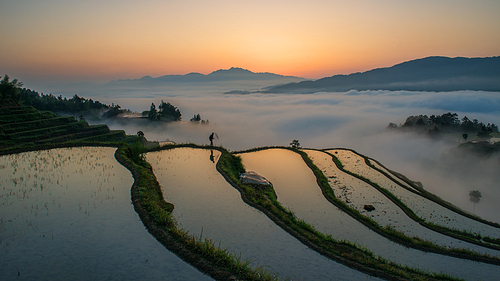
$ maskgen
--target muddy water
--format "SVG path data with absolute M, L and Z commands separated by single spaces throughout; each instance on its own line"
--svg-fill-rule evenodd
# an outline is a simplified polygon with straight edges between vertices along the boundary
M 115 148 L 83 147 L 79 148 L 65 148 L 30 152 L 4 156 L 0 156 L 0 275 L 2 280 L 195 280 L 210 279 L 169 252 L 147 232 L 132 206 L 130 196 L 130 188 L 133 182 L 132 174 L 114 159 Z
M 338 239 L 354 242 L 366 247 L 375 254 L 399 263 L 436 272 L 444 272 L 470 280 L 493 280 L 497 275 L 500 267 L 428 253 L 406 248 L 378 235 L 344 213 L 324 199 L 313 173 L 305 164 L 299 155 L 288 150 L 280 149 L 272 149 L 240 154 L 247 171 L 254 171 L 265 177 L 272 182 L 278 196 L 278 201 L 295 212 L 298 218 L 303 219 L 325 234 L 330 234 Z
M 281 277 L 290 277 L 294 280 L 378 280 L 327 259 L 306 247 L 277 226 L 262 213 L 250 207 L 243 202 L 238 191 L 226 182 L 222 176 L 216 171 L 215 164 L 221 153 L 216 151 L 188 148 L 177 148 L 170 150 L 147 153 L 147 160 L 152 166 L 163 191 L 165 199 L 175 205 L 173 214 L 180 224 L 192 234 L 208 238 L 219 242 L 224 247 L 235 253 L 240 253 L 242 259 L 249 259 L 254 261 L 253 266 L 266 265 L 269 271 L 278 273 Z

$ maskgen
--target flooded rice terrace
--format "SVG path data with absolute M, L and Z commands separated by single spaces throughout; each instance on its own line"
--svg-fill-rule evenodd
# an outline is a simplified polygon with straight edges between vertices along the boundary
M 0 156 L 0 275 L 3 280 L 23 279 L 78 280 L 133 280 L 142 279 L 197 280 L 210 279 L 168 251 L 147 232 L 131 204 L 130 191 L 133 181 L 131 173 L 114 159 L 115 148 L 92 147 L 54 149 Z M 178 223 L 193 235 L 211 239 L 243 259 L 249 259 L 255 267 L 261 266 L 273 273 L 296 280 L 379 280 L 330 260 L 311 250 L 279 227 L 262 213 L 244 203 L 239 192 L 217 172 L 216 167 L 220 154 L 217 150 L 186 148 L 175 148 L 146 154 L 146 159 L 152 166 L 167 201 L 176 205 L 173 214 Z M 320 231 L 337 239 L 349 241 L 369 249 L 376 255 L 401 264 L 434 272 L 442 272 L 469 280 L 492 280 L 496 278 L 500 267 L 421 251 L 399 245 L 377 234 L 327 201 L 322 194 L 314 176 L 298 153 L 283 149 L 269 149 L 240 154 L 247 171 L 254 171 L 271 181 L 281 204 Z M 364 183 L 337 169 L 328 153 L 312 150 L 304 150 L 329 179 L 336 196 L 358 210 L 362 204 L 371 203 L 377 207 L 373 217 L 381 224 L 388 224 L 412 234 L 463 246 L 467 244 L 430 231 L 411 221 L 393 204 Z M 392 184 L 382 174 L 363 163 L 356 154 L 342 150 L 331 150 L 342 162 L 345 168 L 385 186 Z M 472 222 L 470 226 L 464 226 L 469 220 L 450 211 L 449 216 L 454 215 L 451 225 L 497 234 L 496 229 Z M 408 202 L 411 208 L 418 208 L 420 203 L 409 197 Z
M 419 195 L 420 191 L 393 176 L 390 178 L 396 178 L 399 185 L 392 181 L 386 176 L 366 164 L 363 157 L 349 150 L 339 149 L 326 151 L 339 158 L 345 169 L 363 177 L 371 181 L 388 190 L 413 211 L 416 215 L 429 222 L 446 227 L 478 234 L 492 238 L 500 238 L 500 229 L 480 222 L 461 215 L 437 203 L 427 199 Z M 390 175 L 389 171 L 380 165 L 373 159 L 369 159 L 370 164 Z M 407 188 L 401 188 L 403 186 Z
M 313 173 L 307 166 L 299 154 L 285 149 L 271 149 L 239 154 L 247 171 L 254 171 L 263 176 L 271 182 L 278 196 L 278 200 L 283 206 L 292 210 L 299 219 L 303 219 L 324 234 L 330 234 L 336 239 L 349 241 L 370 249 L 375 255 L 388 259 L 397 263 L 435 272 L 442 272 L 470 280 L 492 280 L 497 277 L 499 270 L 498 266 L 480 263 L 421 251 L 399 245 L 377 234 L 327 201 L 322 194 Z M 325 153 L 316 151 L 306 151 L 316 164 L 320 157 L 324 157 Z M 454 240 L 448 237 L 442 238 Z M 331 165 L 336 166 L 332 161 Z
M 213 150 L 186 148 L 176 148 L 169 150 L 147 153 L 147 161 L 151 164 L 164 193 L 165 200 L 175 205 L 173 215 L 181 225 L 193 235 L 211 239 L 216 242 L 220 241 L 220 245 L 241 256 L 243 260 L 248 259 L 252 260 L 254 266 L 264 265 L 269 272 L 277 273 L 282 277 L 288 277 L 295 280 L 379 280 L 332 261 L 309 249 L 276 225 L 261 212 L 249 206 L 242 201 L 240 193 L 225 180 L 217 171 L 215 165 L 221 153 Z
M 131 204 L 130 189 L 134 181 L 130 172 L 116 161 L 114 157 L 115 148 L 91 147 L 64 148 L 30 152 L 0 156 L 0 275 L 2 280 L 154 280 L 162 279 L 191 280 L 210 279 L 185 263 L 167 250 L 147 232 Z
M 312 150 L 306 150 L 307 154 L 329 179 L 329 183 L 338 198 L 363 215 L 375 220 L 381 226 L 390 226 L 410 237 L 418 237 L 443 246 L 468 249 L 498 257 L 500 252 L 495 250 L 462 241 L 433 231 L 419 224 L 404 213 L 402 209 L 395 204 L 379 191 L 367 183 L 338 169 L 330 155 L 326 153 Z M 364 158 L 348 150 L 329 150 L 330 153 L 338 158 L 347 170 L 364 177 L 384 188 L 398 194 L 403 191 L 408 197 L 412 195 L 412 199 L 420 204 L 412 204 L 413 211 L 418 214 L 423 210 L 432 210 L 436 217 L 442 212 L 443 221 L 448 222 L 450 217 L 460 221 L 462 225 L 455 224 L 455 228 L 466 227 L 469 232 L 473 226 L 484 234 L 496 238 L 499 233 L 499 229 L 462 216 L 440 205 L 417 194 L 412 193 L 394 183 L 389 181 L 387 177 L 365 164 Z M 364 209 L 365 204 L 374 206 L 375 210 L 368 212 Z M 444 227 L 451 225 L 443 223 Z

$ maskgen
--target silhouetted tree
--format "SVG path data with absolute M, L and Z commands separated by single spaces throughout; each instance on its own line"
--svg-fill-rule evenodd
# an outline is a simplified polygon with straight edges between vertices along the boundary
M 442 115 L 441 116 L 441 122 L 442 126 L 447 126 L 451 127 L 459 124 L 460 122 L 458 118 L 458 114 L 449 112 Z
M 143 131 L 138 131 L 137 134 L 139 137 L 144 137 L 144 135 L 145 135 Z
M 398 127 L 398 125 L 394 123 L 389 123 L 389 126 L 388 124 L 387 129 L 397 129 Z
M 295 139 L 289 144 L 294 148 L 300 148 L 301 146 L 299 142 L 300 141 Z
M 493 123 L 490 125 L 490 127 L 492 132 L 497 132 L 498 134 L 499 130 L 498 126 Z
M 193 118 L 190 119 L 191 122 L 199 122 L 201 121 L 201 117 L 200 114 L 196 114 L 198 115 L 194 115 Z
M 102 116 L 104 118 L 112 118 L 117 116 L 123 113 L 122 110 L 119 109 L 121 108 L 118 104 L 114 105 L 113 103 L 113 107 L 109 110 L 105 112 Z
M 473 132 L 475 128 L 474 129 L 474 124 L 471 120 L 466 117 L 468 116 L 464 116 L 462 119 L 461 127 L 463 131 L 468 132 Z
M 482 196 L 480 191 L 476 190 L 473 190 L 469 192 L 469 200 L 474 203 L 474 214 L 475 212 L 475 204 L 480 202 L 480 200 Z
M 151 120 L 158 120 L 159 118 L 158 112 L 155 105 L 154 104 L 153 102 L 150 107 L 150 110 L 148 114 L 148 118 Z
M 180 121 L 181 119 L 181 113 L 179 109 L 168 102 L 166 103 L 162 100 L 159 106 L 158 105 L 159 111 L 159 115 L 167 120 L 176 121 Z
M 69 99 L 61 95 L 56 97 L 51 94 L 39 94 L 38 92 L 24 88 L 20 90 L 21 100 L 24 105 L 32 106 L 39 110 L 43 111 L 47 110 L 55 112 L 69 112 L 76 113 L 87 112 L 90 110 L 99 110 L 108 109 L 111 107 L 91 99 L 86 99 L 77 95 L 76 95 Z M 110 112 L 104 117 L 112 117 L 118 115 L 118 112 Z M 119 105 L 116 105 L 117 109 L 119 112 Z
M 15 102 L 19 102 L 21 101 L 20 88 L 24 84 L 16 79 L 9 81 L 10 79 L 8 75 L 5 75 L 0 82 L 0 97 L 3 99 L 10 99 L 14 101 Z
M 417 131 L 425 131 L 432 136 L 437 136 L 443 133 L 456 133 L 460 132 L 469 134 L 471 133 L 478 134 L 479 137 L 485 138 L 489 137 L 489 133 L 498 132 L 498 127 L 494 124 L 489 123 L 486 125 L 476 119 L 470 120 L 466 115 L 460 120 L 457 114 L 449 112 L 441 115 L 432 115 L 428 118 L 426 115 L 408 116 L 403 124 L 398 127 L 395 123 L 389 123 L 388 129 L 397 129 Z
M 418 126 L 425 126 L 426 124 L 426 122 L 422 119 L 424 118 L 419 118 L 415 124 Z

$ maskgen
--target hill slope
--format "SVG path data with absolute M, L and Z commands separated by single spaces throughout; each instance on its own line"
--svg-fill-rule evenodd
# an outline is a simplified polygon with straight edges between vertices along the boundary
M 109 82 L 108 85 L 117 85 L 124 84 L 128 85 L 139 84 L 155 84 L 180 83 L 203 83 L 218 82 L 241 81 L 269 81 L 276 80 L 276 83 L 284 83 L 297 82 L 305 80 L 304 78 L 290 76 L 286 76 L 270 73 L 255 73 L 245 69 L 235 67 L 226 70 L 222 69 L 218 70 L 206 75 L 199 73 L 191 73 L 183 75 L 166 75 L 154 78 L 150 76 L 145 76 L 139 79 L 122 79 Z
M 500 91 L 500 57 L 480 58 L 469 58 L 427 57 L 398 64 L 391 67 L 374 69 L 366 72 L 346 75 L 337 75 L 320 79 L 315 81 L 306 81 L 277 86 L 268 88 L 265 92 L 272 93 L 291 93 L 295 92 L 310 93 L 321 91 L 377 90 L 398 90 L 421 91 L 446 91 L 469 90 Z
M 124 131 L 111 131 L 107 125 L 95 125 L 91 126 L 84 120 L 77 121 L 75 118 L 66 116 L 61 117 L 50 111 L 39 111 L 31 106 L 22 106 L 13 102 L 0 100 L 1 104 L 3 104 L 0 108 L 0 150 L 11 148 L 18 148 L 28 146 L 61 143 L 69 141 L 119 141 L 124 140 L 126 136 Z

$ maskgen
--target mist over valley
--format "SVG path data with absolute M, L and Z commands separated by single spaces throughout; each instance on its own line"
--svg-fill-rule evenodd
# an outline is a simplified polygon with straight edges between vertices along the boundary
M 177 106 L 182 113 L 182 122 L 158 123 L 143 123 L 129 122 L 123 118 L 119 119 L 87 120 L 91 123 L 106 123 L 112 129 L 123 129 L 130 135 L 142 130 L 148 140 L 182 143 L 208 144 L 210 132 L 216 132 L 219 137 L 215 143 L 233 151 L 265 146 L 287 146 L 296 138 L 304 148 L 350 148 L 380 161 L 389 168 L 408 176 L 412 180 L 422 182 L 424 188 L 467 211 L 472 212 L 473 204 L 469 201 L 468 192 L 472 190 L 480 190 L 484 196 L 475 209 L 476 214 L 486 219 L 498 222 L 500 193 L 498 185 L 500 161 L 498 154 L 479 156 L 456 149 L 464 141 L 461 133 L 448 134 L 438 139 L 413 132 L 397 132 L 386 129 L 389 123 L 403 124 L 408 115 L 439 115 L 448 112 L 457 113 L 460 119 L 466 116 L 470 119 L 477 119 L 485 123 L 500 124 L 500 93 L 489 91 L 429 91 L 353 90 L 341 92 L 319 92 L 303 94 L 250 93 L 270 86 L 271 83 L 288 79 L 301 79 L 268 74 L 264 75 L 274 79 L 264 79 L 248 71 L 234 68 L 221 73 L 238 72 L 237 78 L 214 81 L 156 83 L 148 84 L 143 81 L 158 80 L 171 78 L 142 78 L 137 80 L 115 81 L 104 85 L 55 91 L 54 95 L 63 95 L 69 97 L 75 94 L 109 104 L 113 103 L 137 113 L 150 109 L 151 102 L 157 105 L 163 100 Z M 188 121 L 196 114 L 209 121 L 208 126 Z M 224 94 L 230 91 L 248 91 L 243 94 Z M 469 140 L 475 140 L 473 134 Z

